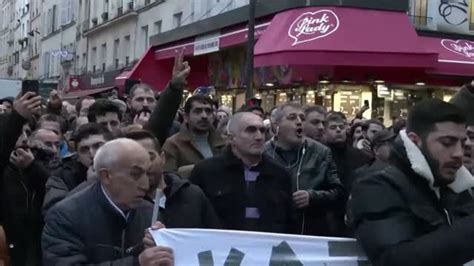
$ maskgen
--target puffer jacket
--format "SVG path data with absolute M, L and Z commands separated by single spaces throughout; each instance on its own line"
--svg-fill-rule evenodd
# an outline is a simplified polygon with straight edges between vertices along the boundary
M 143 201 L 138 208 L 129 211 L 128 219 L 124 218 L 110 203 L 102 190 L 100 182 L 96 183 L 65 199 L 54 206 L 48 213 L 45 219 L 45 225 L 42 237 L 43 259 L 45 265 L 100 265 L 115 266 L 119 265 L 128 266 L 139 265 L 138 256 L 143 250 L 142 240 L 146 229 L 150 226 L 153 208 L 150 202 Z
M 353 229 L 357 238 L 369 257 L 373 265 L 395 266 L 428 265 L 433 266 L 462 265 L 474 259 L 474 246 L 472 242 L 474 235 L 474 200 L 472 192 L 474 185 L 474 178 L 463 166 L 457 173 L 454 182 L 443 188 L 433 187 L 434 178 L 424 156 L 415 144 L 411 142 L 403 130 L 395 142 L 389 163 L 369 175 L 355 182 L 347 208 L 348 223 Z
M 310 198 L 309 206 L 305 209 L 299 210 L 295 210 L 294 219 L 295 223 L 293 231 L 309 235 L 330 235 L 329 226 L 327 222 L 327 213 L 336 206 L 338 202 L 343 196 L 343 188 L 337 174 L 337 169 L 332 157 L 331 152 L 327 147 L 307 137 L 299 149 L 299 154 L 297 162 L 288 167 L 284 159 L 276 151 L 275 143 L 272 141 L 267 142 L 265 146 L 265 154 L 287 170 L 291 175 L 291 179 L 292 191 L 305 190 L 309 192 Z

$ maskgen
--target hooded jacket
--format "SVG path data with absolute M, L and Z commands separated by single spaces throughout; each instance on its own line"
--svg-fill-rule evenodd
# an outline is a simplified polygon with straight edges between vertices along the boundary
M 421 265 L 462 265 L 474 259 L 474 247 L 471 242 L 474 237 L 474 199 L 472 195 L 472 189 L 474 185 L 474 178 L 463 166 L 457 171 L 454 181 L 446 187 L 440 188 L 434 186 L 434 178 L 429 165 L 421 151 L 408 137 L 405 131 L 401 131 L 399 138 L 395 141 L 390 160 L 386 166 L 366 177 L 359 180 L 354 184 L 352 193 L 348 203 L 347 212 L 348 222 L 353 229 L 358 240 L 374 265 Z
M 316 235 L 330 235 L 329 226 L 327 222 L 327 214 L 331 209 L 336 207 L 338 202 L 343 198 L 343 188 L 337 174 L 337 168 L 332 157 L 331 152 L 327 147 L 307 137 L 298 151 L 297 161 L 288 168 L 285 161 L 276 150 L 276 144 L 272 141 L 267 142 L 265 146 L 265 154 L 279 165 L 287 170 L 291 176 L 291 182 L 292 192 L 299 190 L 304 190 L 308 191 L 310 198 L 309 206 L 305 209 L 301 210 L 295 210 L 293 222 L 295 222 L 293 230 L 301 234 Z

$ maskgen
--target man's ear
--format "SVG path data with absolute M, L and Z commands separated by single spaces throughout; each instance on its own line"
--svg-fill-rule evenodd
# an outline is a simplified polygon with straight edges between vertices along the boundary
M 185 123 L 188 123 L 189 121 L 189 114 L 185 113 L 183 113 L 183 119 Z
M 422 144 L 422 140 L 421 139 L 416 133 L 412 132 L 411 132 L 407 134 L 409 139 L 418 147 L 421 148 Z
M 103 184 L 106 185 L 108 185 L 111 181 L 111 177 L 108 170 L 104 168 L 103 168 L 96 171 L 98 176 Z

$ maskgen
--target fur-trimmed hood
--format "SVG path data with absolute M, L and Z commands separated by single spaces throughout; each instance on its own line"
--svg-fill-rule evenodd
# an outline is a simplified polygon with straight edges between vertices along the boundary
M 413 171 L 427 180 L 429 184 L 431 189 L 435 191 L 439 198 L 439 188 L 434 186 L 434 177 L 429 165 L 425 157 L 422 153 L 420 149 L 410 140 L 405 130 L 401 130 L 400 133 L 401 140 L 403 141 L 403 145 L 406 151 L 407 156 Z M 458 194 L 464 191 L 474 188 L 474 178 L 464 165 L 457 172 L 455 176 L 455 181 L 448 185 L 448 186 L 452 191 Z

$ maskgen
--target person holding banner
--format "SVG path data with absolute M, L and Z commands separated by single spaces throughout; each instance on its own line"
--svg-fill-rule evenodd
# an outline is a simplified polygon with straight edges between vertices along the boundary
M 474 247 L 472 243 L 474 236 L 474 198 L 472 192 L 474 185 L 474 179 L 470 172 L 463 166 L 464 144 L 466 140 L 466 121 L 465 112 L 453 105 L 436 99 L 429 99 L 417 103 L 408 115 L 406 130 L 402 130 L 393 144 L 388 164 L 380 170 L 374 172 L 355 182 L 348 204 L 347 212 L 348 222 L 354 230 L 356 236 L 374 265 L 462 265 L 474 259 Z
M 152 205 L 143 199 L 150 188 L 147 173 L 151 165 L 149 154 L 139 143 L 129 139 L 117 139 L 106 143 L 99 149 L 95 156 L 93 165 L 99 178 L 99 181 L 56 204 L 47 214 L 42 237 L 43 261 L 45 265 L 138 265 L 138 256 L 143 250 L 142 242 L 145 230 L 150 226 L 152 215 Z
M 195 166 L 191 174 L 190 180 L 201 188 L 216 210 L 224 229 L 282 233 L 291 233 L 291 187 L 289 174 L 264 154 L 265 128 L 262 118 L 255 114 L 248 112 L 240 112 L 232 116 L 227 127 L 227 133 L 229 137 L 230 147 L 223 154 L 203 161 Z
M 293 221 L 295 221 L 293 230 L 300 234 L 311 235 L 329 236 L 331 233 L 327 220 L 327 216 L 330 210 L 335 209 L 343 196 L 343 188 L 337 174 L 337 168 L 332 158 L 331 151 L 325 146 L 314 140 L 305 137 L 303 133 L 303 123 L 305 120 L 305 115 L 301 105 L 294 103 L 288 103 L 278 107 L 274 116 L 277 127 L 276 133 L 273 139 L 266 143 L 265 148 L 266 155 L 274 159 L 276 163 L 290 172 L 293 204 L 295 208 Z

